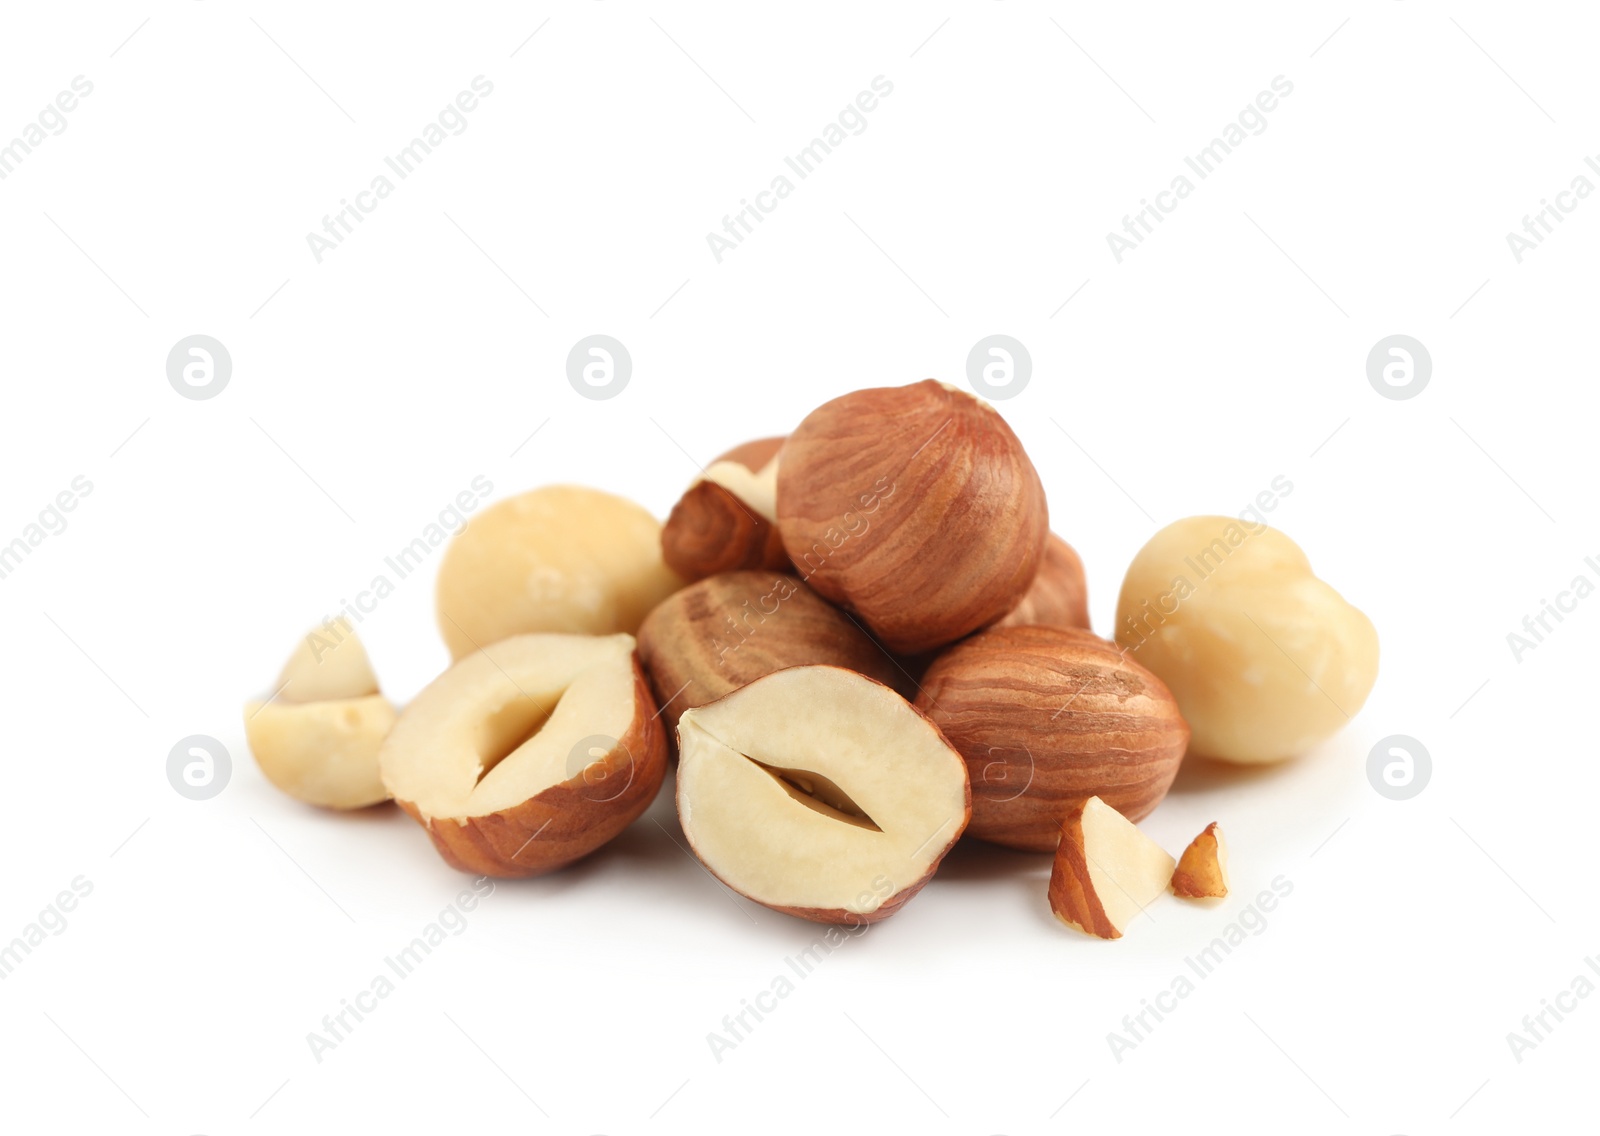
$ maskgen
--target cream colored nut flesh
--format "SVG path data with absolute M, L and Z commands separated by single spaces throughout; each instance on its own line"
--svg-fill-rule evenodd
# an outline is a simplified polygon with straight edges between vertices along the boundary
M 1105 939 L 1119 938 L 1127 926 L 1154 900 L 1166 892 L 1176 865 L 1174 859 L 1113 808 L 1093 796 L 1067 817 L 1056 855 L 1048 891 L 1052 912 L 1064 923 L 1086 933 Z
M 741 462 L 729 460 L 720 460 L 709 465 L 694 483 L 706 481 L 722 486 L 767 521 L 776 522 L 776 491 L 779 459 L 775 455 L 759 471 L 752 471 Z
M 801 666 L 766 675 L 710 704 L 684 712 L 679 722 L 678 810 L 684 833 L 705 866 L 735 891 L 774 909 L 819 922 L 861 924 L 891 915 L 925 884 L 966 825 L 971 810 L 966 764 L 931 723 L 891 689 L 849 670 L 831 666 Z
M 245 705 L 245 736 L 258 765 L 275 787 L 299 800 L 322 807 L 348 809 L 366 807 L 389 799 L 378 772 L 377 751 L 395 719 L 395 708 L 382 696 L 365 651 L 348 620 L 341 617 L 305 634 L 285 664 L 272 698 Z
M 302 703 L 362 697 L 379 693 L 379 686 L 364 648 L 347 618 L 342 616 L 310 631 L 298 643 L 279 676 L 275 700 Z
M 1116 640 L 1136 661 L 1160 677 L 1171 690 L 1191 728 L 1190 753 L 1240 763 L 1268 762 L 1299 755 L 1334 734 L 1361 709 L 1377 677 L 1378 637 L 1370 620 L 1314 574 L 1304 552 L 1283 532 L 1226 516 L 1191 517 L 1163 528 L 1138 553 L 1128 571 L 1117 607 Z
M 383 695 L 374 694 L 363 697 L 301 703 L 248 703 L 244 709 L 247 742 L 262 771 L 276 787 L 296 799 L 323 807 L 345 809 L 363 808 L 389 799 L 378 771 L 378 750 L 396 719 L 395 709 Z
M 531 876 L 563 866 L 605 844 L 643 812 L 658 791 L 666 769 L 666 739 L 629 635 L 527 634 L 501 640 L 457 662 L 422 691 L 404 711 L 382 747 L 379 762 L 384 784 L 402 807 L 422 824 L 447 862 L 462 870 L 499 876 Z
M 450 543 L 441 562 L 436 589 L 438 625 L 454 659 L 512 635 L 537 632 L 592 634 L 635 633 L 647 612 L 685 582 L 662 562 L 660 523 L 642 507 L 615 495 L 584 487 L 561 485 L 541 488 L 497 502 L 469 522 Z

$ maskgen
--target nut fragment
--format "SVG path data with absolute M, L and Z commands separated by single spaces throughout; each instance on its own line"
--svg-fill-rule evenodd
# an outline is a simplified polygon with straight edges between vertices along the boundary
M 912 654 L 943 645 L 1005 616 L 1023 598 L 1040 567 L 1049 514 L 1037 473 L 1012 430 L 991 406 L 952 387 L 929 379 L 906 387 L 863 390 L 832 400 L 808 415 L 785 444 L 778 474 L 777 509 L 784 544 L 801 577 L 825 597 L 857 613 L 876 636 L 895 653 Z
M 666 771 L 666 739 L 634 652 L 633 637 L 529 634 L 502 640 L 457 662 L 425 688 L 401 715 L 379 753 L 383 780 L 399 804 L 425 827 L 444 859 L 459 870 L 501 877 L 531 876 L 554 870 L 596 850 L 627 827 L 654 799 Z
M 787 667 L 810 664 L 832 664 L 854 670 L 892 686 L 903 677 L 884 651 L 844 613 L 826 602 L 792 576 L 770 571 L 726 572 L 692 584 L 667 598 L 647 617 L 639 632 L 639 654 L 669 725 L 675 728 L 682 711 L 707 704 L 762 676 Z
M 1065 924 L 1103 939 L 1119 939 L 1129 923 L 1166 890 L 1174 870 L 1174 860 L 1124 816 L 1094 796 L 1066 817 L 1047 892 L 1053 913 Z
M 716 573 L 747 569 L 784 569 L 790 565 L 776 523 L 775 501 L 779 451 L 785 439 L 777 436 L 739 446 L 710 464 L 674 507 L 662 532 L 662 552 L 667 565 L 687 580 L 698 580 Z
M 662 562 L 659 523 L 639 505 L 608 493 L 578 486 L 560 485 L 541 488 L 494 503 L 470 522 L 449 544 L 440 566 L 436 591 L 439 628 L 455 660 L 510 635 L 537 632 L 592 634 L 635 633 L 647 612 L 684 582 Z
M 925 885 L 966 824 L 970 803 L 965 766 L 935 727 L 892 690 L 859 674 L 833 666 L 804 666 L 768 674 L 710 704 L 684 713 L 678 727 L 680 749 L 677 800 L 683 832 L 706 867 L 735 891 L 776 910 L 818 922 L 864 924 L 890 916 Z
M 1189 734 L 1175 701 L 1161 681 L 1100 638 L 1080 629 L 1026 626 L 986 629 L 945 650 L 929 667 L 916 701 L 967 760 L 972 785 L 973 812 L 969 835 L 1018 849 L 1047 851 L 1057 847 L 1060 822 L 1075 804 L 1096 795 L 1135 821 L 1147 815 L 1164 798 L 1182 761 Z
M 1090 629 L 1085 573 L 1081 559 L 1073 547 L 1052 532 L 1047 538 L 1043 559 L 1034 581 L 1019 603 L 996 626 L 1044 625 Z
M 378 749 L 396 719 L 393 706 L 380 693 L 364 649 L 348 621 L 342 617 L 308 633 L 297 645 L 280 676 L 274 697 L 264 702 L 249 702 L 245 707 L 245 731 L 250 750 L 268 780 L 282 791 L 302 801 L 322 807 L 348 809 L 365 807 L 389 799 L 378 772 Z
M 1139 662 L 1162 678 L 1171 689 L 1192 729 L 1192 753 L 1245 764 L 1272 761 L 1301 754 L 1340 729 L 1362 707 L 1378 675 L 1378 637 L 1369 619 L 1313 574 L 1304 552 L 1282 532 L 1257 523 L 1219 516 L 1201 516 L 1179 521 L 1161 530 L 1137 554 L 1125 579 L 1118 605 L 1117 639 Z
M 1190 844 L 1183 853 L 1171 878 L 1171 887 L 1175 895 L 1188 898 L 1225 897 L 1228 893 L 1227 862 L 1227 845 L 1222 831 L 1216 822 L 1212 822 Z

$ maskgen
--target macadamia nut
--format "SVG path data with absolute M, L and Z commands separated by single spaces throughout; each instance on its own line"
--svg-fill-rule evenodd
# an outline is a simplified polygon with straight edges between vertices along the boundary
M 1116 638 L 1131 657 L 1165 681 L 1191 728 L 1190 753 L 1240 763 L 1268 762 L 1299 755 L 1332 735 L 1360 710 L 1375 682 L 1378 666 L 1378 637 L 1370 620 L 1314 574 L 1305 555 L 1289 537 L 1267 526 L 1223 516 L 1199 516 L 1176 522 L 1159 531 L 1137 554 L 1125 578 L 1117 609 Z

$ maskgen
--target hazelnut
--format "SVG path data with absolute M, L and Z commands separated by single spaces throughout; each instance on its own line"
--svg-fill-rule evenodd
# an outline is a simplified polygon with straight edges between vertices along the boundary
M 854 670 L 893 687 L 903 676 L 885 652 L 845 614 L 819 597 L 793 576 L 765 570 L 717 574 L 670 595 L 647 617 L 639 631 L 639 653 L 667 722 L 674 728 L 684 710 L 705 705 L 762 676 L 792 666 L 826 663 Z
M 1127 573 L 1118 603 L 1116 636 L 1130 656 L 1161 677 L 1174 694 L 1192 731 L 1191 751 L 1202 756 L 1243 763 L 1267 762 L 1299 755 L 1339 730 L 1362 707 L 1378 675 L 1378 639 L 1371 621 L 1313 573 L 1305 554 L 1287 535 L 1264 525 L 1223 516 L 1200 516 L 1176 522 L 1159 531 L 1137 554 Z
M 1148 815 L 1167 793 L 1184 755 L 1190 733 L 1173 697 L 1159 678 L 1127 658 L 1112 644 L 1079 629 L 1026 626 L 985 630 L 945 650 L 931 664 L 915 703 L 938 725 L 967 762 L 974 796 L 970 835 L 1018 849 L 1045 851 L 1057 847 L 1061 822 L 1072 808 L 1094 795 L 1132 821 Z
M 674 507 L 660 536 L 665 564 L 687 580 L 698 580 L 716 573 L 745 569 L 784 569 L 790 565 L 777 528 L 775 503 L 778 453 L 785 439 L 778 437 L 749 442 L 721 456 L 705 470 Z
M 450 542 L 440 566 L 436 589 L 438 625 L 454 660 L 511 635 L 539 632 L 594 634 L 635 633 L 647 612 L 684 582 L 662 562 L 660 525 L 645 509 L 620 497 L 594 489 L 563 485 L 541 488 L 497 502 L 469 522 Z
M 871 631 L 895 653 L 912 654 L 942 645 L 1006 616 L 1024 596 L 1038 571 L 1048 527 L 1047 505 L 1039 477 L 1011 428 L 990 405 L 943 383 L 928 379 L 905 387 L 862 390 L 830 401 L 807 416 L 786 442 L 778 471 L 777 512 L 783 543 L 799 574 L 824 597 L 857 613 Z
M 1043 560 L 1033 583 L 1015 608 L 994 626 L 1044 625 L 1090 629 L 1085 572 L 1081 559 L 1073 547 L 1052 532 L 1047 538 Z

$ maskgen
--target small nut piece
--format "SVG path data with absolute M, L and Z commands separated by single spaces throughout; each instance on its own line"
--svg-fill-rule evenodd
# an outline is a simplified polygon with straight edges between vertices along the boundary
M 1182 760 L 1190 734 L 1173 697 L 1159 679 L 1123 655 L 1114 645 L 1080 629 L 1027 626 L 987 629 L 945 650 L 928 669 L 916 701 L 967 760 L 972 785 L 973 812 L 969 835 L 1022 850 L 1048 851 L 1056 847 L 1066 812 L 1089 796 L 1098 796 L 1134 821 L 1148 815 L 1165 796 Z
M 1052 911 L 1064 924 L 1103 939 L 1118 939 L 1129 923 L 1166 890 L 1174 870 L 1174 859 L 1146 836 L 1133 823 L 1095 796 L 1067 815 L 1047 891 Z
M 1048 510 L 1039 477 L 1011 428 L 990 405 L 943 383 L 927 380 L 906 387 L 862 390 L 833 400 L 809 414 L 786 442 L 778 473 L 777 510 L 783 542 L 800 575 L 824 597 L 857 613 L 878 638 L 897 654 L 913 654 L 949 643 L 1008 614 L 1024 596 L 1038 571 L 1048 527 Z
M 275 696 L 264 702 L 249 702 L 245 708 L 245 732 L 250 749 L 262 771 L 277 788 L 303 802 L 345 810 L 365 807 L 389 799 L 378 772 L 377 753 L 395 718 L 395 709 L 380 693 L 364 648 L 347 620 L 342 617 L 311 631 L 301 640 L 280 674 Z
M 664 600 L 646 619 L 639 632 L 639 654 L 668 724 L 675 728 L 683 711 L 705 705 L 760 677 L 788 667 L 811 664 L 830 664 L 852 669 L 893 687 L 903 677 L 886 653 L 845 614 L 816 595 L 792 576 L 770 571 L 744 571 L 719 574 L 692 584 Z
M 965 765 L 935 727 L 892 690 L 855 672 L 832 666 L 795 667 L 760 678 L 717 701 L 683 713 L 679 726 L 678 810 L 685 837 L 707 868 L 733 890 L 773 909 L 818 922 L 857 925 L 875 922 L 895 912 L 925 885 L 966 824 L 970 802 Z
M 703 471 L 672 510 L 660 537 L 665 564 L 687 580 L 698 580 L 717 573 L 746 569 L 785 569 L 790 565 L 776 522 L 776 488 L 779 453 L 784 441 L 781 436 L 747 443 L 721 456 Z
M 1118 606 L 1116 637 L 1134 658 L 1167 682 L 1192 729 L 1192 753 L 1238 763 L 1266 762 L 1298 756 L 1332 735 L 1360 710 L 1377 679 L 1379 641 L 1371 621 L 1314 574 L 1304 552 L 1284 533 L 1261 524 L 1222 516 L 1200 516 L 1176 522 L 1159 531 L 1137 554 L 1125 578 Z
M 1216 822 L 1212 822 L 1190 844 L 1183 853 L 1171 878 L 1171 887 L 1175 895 L 1188 898 L 1206 898 L 1223 897 L 1228 894 L 1227 859 L 1227 845 L 1222 831 Z
M 569 864 L 611 840 L 647 808 L 661 786 L 666 767 L 666 738 L 635 656 L 633 637 L 532 634 L 507 638 L 462 659 L 428 685 L 401 714 L 378 756 L 383 780 L 399 804 L 427 830 L 444 859 L 459 870 L 500 877 L 534 876 Z
M 1052 532 L 1047 538 L 1043 560 L 1033 583 L 1015 608 L 994 626 L 1044 625 L 1090 629 L 1085 572 L 1081 559 L 1073 547 Z
M 635 633 L 647 612 L 684 582 L 662 562 L 659 523 L 640 506 L 611 494 L 584 487 L 561 485 L 541 488 L 497 502 L 468 523 L 449 543 L 440 566 L 436 590 L 439 627 L 454 660 L 511 635 L 536 632 L 591 634 Z

